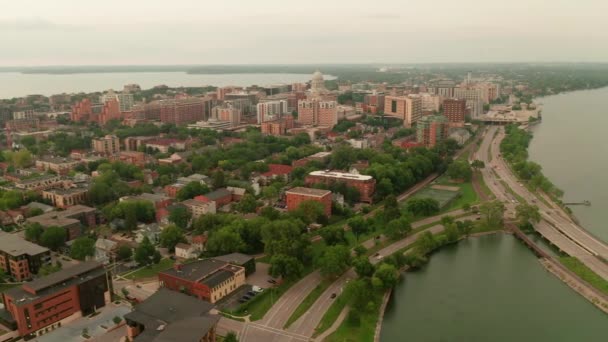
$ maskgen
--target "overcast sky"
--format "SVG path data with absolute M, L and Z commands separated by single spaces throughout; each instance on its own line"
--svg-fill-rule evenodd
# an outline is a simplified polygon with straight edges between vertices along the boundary
M 0 66 L 41 65 L 177 64 L 370 63 L 579 61 L 590 62 L 608 62 L 608 0 L 353 0 L 146 0 L 106 0 L 102 1 L 62 0 L 0 0 Z

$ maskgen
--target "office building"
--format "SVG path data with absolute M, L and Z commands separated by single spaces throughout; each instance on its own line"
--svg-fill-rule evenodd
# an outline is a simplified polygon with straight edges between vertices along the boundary
M 36 160 L 35 164 L 36 168 L 42 171 L 52 171 L 59 175 L 66 175 L 82 162 L 70 158 L 56 157 L 42 157 Z
M 422 115 L 422 99 L 416 95 L 410 95 L 406 96 L 385 96 L 384 114 L 402 119 L 405 127 L 410 127 L 419 120 Z
M 119 105 L 120 112 L 128 112 L 132 110 L 134 103 L 134 99 L 133 94 L 129 93 L 116 93 L 112 90 L 108 90 L 107 92 L 100 97 L 100 102 L 105 103 L 109 101 L 117 101 Z
M 211 104 L 211 99 L 207 97 L 189 97 L 189 98 L 166 100 L 160 101 L 160 109 L 159 118 L 161 122 L 168 123 L 172 123 L 178 125 L 187 124 L 206 119 L 209 116 Z
M 160 286 L 174 291 L 184 293 L 212 303 L 216 302 L 245 284 L 245 268 L 213 259 L 205 259 L 186 264 L 176 264 L 173 268 L 159 273 L 158 275 Z
M 356 188 L 360 194 L 360 201 L 371 203 L 373 200 L 373 196 L 375 189 L 376 182 L 372 176 L 348 173 L 336 171 L 312 171 L 305 179 L 306 186 L 311 186 L 315 184 L 321 184 L 330 185 L 338 183 L 344 183 L 348 186 Z
M 288 211 L 293 211 L 297 209 L 303 201 L 315 201 L 320 203 L 323 205 L 324 211 L 325 216 L 329 217 L 331 216 L 332 198 L 332 192 L 328 190 L 300 187 L 296 187 L 286 191 L 286 203 Z
M 460 127 L 464 126 L 466 115 L 467 108 L 466 107 L 466 100 L 462 99 L 446 99 L 443 103 L 443 115 L 449 120 L 450 126 L 455 127 Z
M 324 101 L 316 99 L 310 100 L 302 100 L 298 102 L 298 115 L 297 122 L 302 125 L 316 126 L 320 126 L 332 129 L 338 122 L 337 103 L 336 101 Z
M 419 121 L 417 125 L 417 142 L 427 147 L 434 147 L 438 143 L 446 139 L 448 135 L 448 127 L 449 129 L 448 121 L 446 117 L 437 115 L 438 116 L 426 116 L 422 118 Z
M 103 104 L 93 104 L 90 99 L 86 98 L 74 105 L 71 114 L 71 120 L 77 122 L 83 122 L 96 123 L 102 126 L 111 120 L 121 120 L 122 118 L 118 101 L 114 99 L 109 100 Z
M 110 288 L 111 280 L 109 275 L 100 263 L 90 261 L 74 265 L 49 275 L 7 290 L 3 294 L 4 309 L 11 315 L 11 323 L 15 325 L 20 335 L 27 340 L 44 334 L 55 329 L 76 318 L 88 315 L 105 306 L 110 300 Z
M 30 242 L 22 238 L 16 234 L 11 234 L 0 232 L 0 266 L 6 275 L 12 277 L 18 282 L 22 282 L 26 280 L 31 279 L 33 275 L 37 274 L 39 270 L 43 265 L 48 265 L 51 261 L 51 254 L 49 249 Z
M 114 155 L 120 152 L 120 142 L 118 137 L 114 135 L 106 135 L 105 137 L 92 139 L 93 150 L 97 153 L 108 156 Z
M 208 313 L 215 306 L 211 304 L 181 293 L 161 288 L 145 300 L 134 306 L 133 311 L 124 316 L 126 323 L 127 337 L 129 341 L 142 342 L 167 342 L 171 341 L 216 342 L 216 327 L 220 316 Z
M 281 101 L 276 101 L 262 102 L 257 104 L 257 123 L 262 124 L 263 122 L 272 121 L 279 119 L 284 115 L 288 114 L 288 102 L 285 100 L 279 100 Z

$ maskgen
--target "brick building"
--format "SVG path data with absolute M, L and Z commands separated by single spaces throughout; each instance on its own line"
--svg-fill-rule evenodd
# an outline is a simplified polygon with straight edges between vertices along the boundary
M 443 116 L 425 116 L 419 121 L 416 129 L 417 131 L 417 142 L 427 147 L 432 147 L 447 138 L 448 134 L 448 120 Z
M 321 126 L 331 128 L 337 124 L 338 120 L 337 105 L 337 101 L 322 101 L 318 99 L 314 99 L 310 100 L 302 100 L 298 102 L 298 115 L 297 122 L 302 125 Z
M 313 171 L 304 179 L 307 186 L 318 184 L 322 184 L 329 185 L 342 182 L 349 186 L 356 188 L 360 194 L 360 201 L 371 203 L 373 200 L 373 196 L 375 189 L 376 182 L 371 176 L 367 175 L 354 174 L 335 171 Z
M 107 135 L 101 138 L 97 138 L 92 140 L 92 144 L 93 150 L 97 153 L 109 156 L 114 155 L 120 152 L 120 142 L 118 137 L 114 135 Z
M 7 290 L 3 294 L 3 300 L 5 308 L 13 319 L 10 323 L 15 325 L 20 335 L 26 339 L 41 336 L 50 331 L 75 318 L 88 315 L 105 306 L 110 300 L 109 285 L 111 281 L 103 266 L 99 263 L 91 261 L 78 264 L 49 275 Z
M 71 120 L 77 122 L 87 122 L 96 123 L 100 125 L 104 125 L 109 121 L 113 119 L 121 120 L 122 118 L 118 101 L 116 100 L 111 100 L 103 104 L 93 104 L 90 99 L 84 99 L 73 106 L 71 114 Z
M 257 104 L 257 123 L 261 124 L 268 121 L 273 121 L 279 119 L 288 113 L 288 104 L 287 100 L 278 100 L 272 101 L 261 102 Z
M 63 188 L 43 190 L 42 195 L 43 199 L 49 202 L 54 206 L 58 208 L 64 208 L 75 205 L 80 204 L 86 203 L 88 196 L 88 187 L 74 187 L 70 188 Z
M 213 305 L 184 294 L 161 288 L 144 301 L 134 306 L 133 311 L 125 315 L 127 335 L 128 340 L 140 342 L 183 341 L 216 342 L 216 327 L 220 317 L 209 313 Z
M 260 125 L 262 135 L 263 134 L 278 136 L 285 135 L 288 130 L 294 128 L 294 121 L 293 116 L 289 115 L 280 119 L 269 121 L 262 122 Z
M 166 100 L 160 101 L 160 113 L 159 118 L 161 122 L 168 123 L 172 123 L 178 125 L 196 122 L 208 118 L 212 102 L 210 98 L 189 97 L 189 98 Z
M 332 200 L 332 192 L 328 190 L 317 189 L 313 188 L 297 187 L 286 191 L 286 198 L 287 210 L 290 211 L 296 210 L 302 202 L 312 200 L 320 203 L 323 205 L 325 216 L 330 217 L 331 216 Z
M 212 303 L 216 302 L 240 287 L 245 284 L 245 268 L 213 259 L 205 259 L 186 264 L 176 264 L 173 268 L 159 273 L 158 275 L 160 286 L 171 290 L 184 293 Z
M 97 213 L 96 209 L 82 205 L 74 205 L 62 211 L 51 212 L 29 218 L 25 221 L 28 223 L 38 223 L 45 228 L 53 226 L 64 228 L 67 233 L 67 239 L 70 240 L 74 239 L 80 236 L 86 228 L 96 227 L 97 223 Z
M 197 196 L 193 199 L 189 199 L 182 202 L 181 203 L 188 209 L 191 214 L 194 220 L 202 215 L 211 214 L 216 214 L 216 202 L 211 200 L 204 196 Z
M 15 234 L 9 234 L 2 232 L 0 235 L 0 266 L 7 276 L 13 277 L 18 283 L 32 278 L 34 274 L 38 273 L 40 267 L 51 262 L 51 254 L 48 249 L 27 241 Z
M 35 161 L 35 165 L 39 170 L 44 171 L 48 171 L 50 170 L 60 175 L 66 175 L 78 165 L 82 162 L 69 158 L 55 157 L 44 157 Z
M 443 103 L 443 114 L 448 120 L 448 121 L 452 127 L 462 127 L 464 126 L 467 109 L 466 103 L 466 99 L 446 99 Z

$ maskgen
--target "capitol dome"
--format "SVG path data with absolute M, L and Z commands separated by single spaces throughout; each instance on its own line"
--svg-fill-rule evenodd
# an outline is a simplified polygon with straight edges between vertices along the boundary
M 313 73 L 312 80 L 323 80 L 323 74 L 318 70 Z

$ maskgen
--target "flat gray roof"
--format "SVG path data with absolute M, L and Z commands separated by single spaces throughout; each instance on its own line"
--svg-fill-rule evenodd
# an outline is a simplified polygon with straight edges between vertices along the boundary
M 101 264 L 95 261 L 86 261 L 43 277 L 30 282 L 23 285 L 23 286 L 38 292 L 41 290 L 66 281 L 67 280 L 78 276 L 82 274 L 93 270 L 102 266 Z
M 22 238 L 16 234 L 12 234 L 0 232 L 0 250 L 13 256 L 17 256 L 25 254 L 31 255 L 33 256 L 44 253 L 50 251 L 46 248 L 30 242 Z
M 230 254 L 214 257 L 214 259 L 233 264 L 242 265 L 251 260 L 255 258 L 252 256 L 241 253 L 232 253 Z
M 181 270 L 177 271 L 174 267 L 160 273 L 162 273 L 170 275 L 176 277 L 189 280 L 194 282 L 204 278 L 223 267 L 228 263 L 213 259 L 206 259 L 204 260 L 200 260 L 190 263 L 181 265 Z

